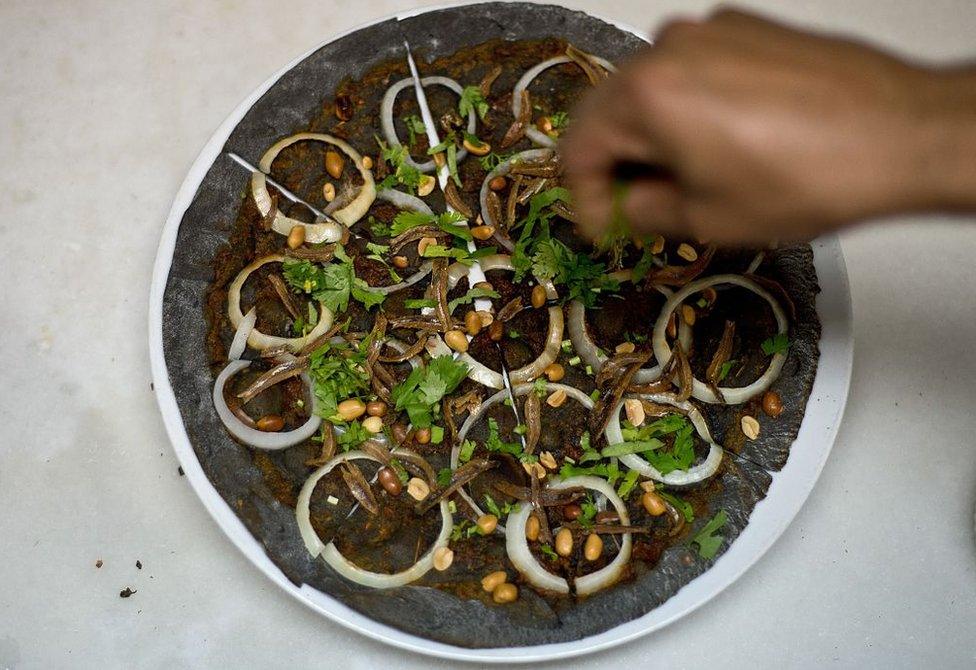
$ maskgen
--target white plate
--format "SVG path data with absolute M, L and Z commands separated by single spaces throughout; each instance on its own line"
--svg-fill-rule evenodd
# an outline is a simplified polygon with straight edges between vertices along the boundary
M 414 636 L 367 618 L 324 593 L 307 586 L 297 587 L 270 560 L 263 549 L 207 479 L 189 441 L 169 378 L 163 352 L 162 323 L 163 298 L 180 222 L 210 166 L 214 163 L 230 133 L 255 102 L 284 74 L 315 50 L 342 36 L 393 17 L 385 17 L 327 40 L 282 68 L 245 99 L 220 126 L 197 157 L 179 191 L 163 230 L 152 277 L 149 318 L 150 359 L 156 396 L 170 440 L 188 480 L 214 519 L 244 555 L 286 592 L 324 616 L 368 637 L 408 650 L 451 659 L 486 662 L 530 662 L 569 657 L 605 649 L 659 629 L 700 607 L 735 581 L 766 552 L 794 518 L 813 488 L 834 442 L 848 395 L 852 364 L 851 303 L 845 261 L 836 235 L 813 242 L 814 262 L 822 290 L 816 301 L 822 323 L 821 352 L 816 378 L 800 430 L 783 470 L 775 474 L 766 496 L 753 510 L 748 525 L 713 566 L 652 612 L 623 625 L 577 641 L 539 646 L 489 649 L 462 648 Z M 602 19 L 639 36 L 638 30 L 608 19 Z M 401 18 L 441 8 L 431 7 L 398 16 Z

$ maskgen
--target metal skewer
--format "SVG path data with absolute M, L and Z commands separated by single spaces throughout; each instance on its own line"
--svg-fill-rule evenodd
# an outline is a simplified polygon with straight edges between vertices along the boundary
M 281 193 L 285 198 L 294 203 L 303 206 L 311 212 L 318 218 L 331 223 L 337 223 L 334 218 L 328 215 L 292 192 L 265 172 L 259 169 L 235 153 L 227 153 L 232 160 L 252 173 L 258 173 L 264 175 L 267 182 Z

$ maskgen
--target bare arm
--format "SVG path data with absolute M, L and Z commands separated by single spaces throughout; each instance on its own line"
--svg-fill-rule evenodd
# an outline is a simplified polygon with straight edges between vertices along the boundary
M 598 236 L 609 224 L 615 192 L 635 232 L 655 232 L 737 244 L 808 238 L 855 221 L 897 212 L 976 210 L 976 68 L 931 69 L 909 64 L 860 43 L 801 32 L 748 14 L 724 10 L 701 22 L 677 21 L 665 27 L 650 46 L 582 102 L 563 145 L 566 167 L 587 232 Z M 619 189 L 621 165 L 654 166 L 654 170 L 628 170 L 627 188 Z

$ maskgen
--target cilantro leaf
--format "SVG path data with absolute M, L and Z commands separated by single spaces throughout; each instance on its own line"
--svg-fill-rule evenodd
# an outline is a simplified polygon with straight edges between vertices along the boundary
M 395 237 L 414 228 L 424 226 L 434 226 L 464 241 L 470 241 L 474 239 L 467 226 L 463 225 L 465 221 L 464 216 L 456 212 L 446 212 L 439 214 L 427 214 L 422 212 L 408 211 L 399 212 L 390 228 L 390 236 Z
M 547 544 L 542 544 L 539 548 L 540 552 L 548 558 L 553 561 L 558 561 L 559 557 L 553 549 Z
M 468 440 L 464 440 L 460 446 L 459 455 L 459 463 L 467 463 L 472 457 L 476 446 L 475 442 Z
M 717 379 L 722 382 L 728 375 L 733 367 L 737 363 L 737 359 L 730 359 L 722 364 L 720 367 Z
M 701 557 L 707 559 L 712 559 L 717 553 L 724 539 L 724 535 L 718 532 L 726 524 L 728 517 L 725 510 L 720 510 L 712 519 L 708 521 L 696 535 L 692 538 L 691 543 L 698 545 L 698 552 Z
M 500 294 L 493 290 L 479 287 L 468 290 L 464 295 L 449 301 L 448 306 L 448 311 L 453 312 L 458 306 L 471 303 L 475 300 L 481 298 L 499 298 Z
M 782 333 L 777 333 L 776 335 L 763 341 L 761 345 L 763 352 L 767 355 L 773 355 L 779 353 L 784 353 L 788 350 L 790 343 L 788 336 Z
M 446 354 L 433 359 L 425 366 L 415 368 L 406 379 L 395 387 L 390 394 L 397 410 L 405 410 L 414 426 L 419 428 L 431 426 L 434 407 L 445 395 L 450 393 L 461 383 L 468 373 L 468 366 L 463 362 L 455 361 L 451 355 Z
M 667 492 L 662 490 L 656 490 L 657 494 L 670 503 L 677 509 L 681 511 L 687 523 L 693 522 L 695 518 L 694 511 L 692 505 L 685 500 Z
M 511 443 L 503 441 L 500 437 L 498 423 L 494 418 L 488 418 L 489 434 L 485 442 L 485 446 L 488 451 L 502 453 L 506 453 L 515 456 L 521 456 L 522 452 L 521 444 L 518 442 Z
M 409 192 L 414 192 L 420 184 L 422 174 L 418 169 L 407 162 L 409 155 L 408 148 L 402 145 L 389 147 L 377 137 L 376 139 L 381 151 L 381 158 L 393 168 L 393 172 L 378 185 L 378 190 L 400 184 L 406 186 Z
M 479 86 L 468 86 L 463 89 L 458 105 L 458 112 L 463 117 L 467 117 L 472 111 L 476 111 L 480 119 L 484 120 L 489 109 L 489 105 L 482 94 Z
M 426 127 L 422 120 L 417 115 L 409 115 L 402 118 L 407 128 L 409 135 L 409 145 L 413 145 L 415 143 L 417 135 L 422 135 L 426 133 Z

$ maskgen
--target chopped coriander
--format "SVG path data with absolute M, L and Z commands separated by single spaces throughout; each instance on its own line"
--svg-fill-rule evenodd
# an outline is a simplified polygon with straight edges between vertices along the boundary
M 574 366 L 578 366 L 581 362 L 581 357 L 577 355 L 578 356 L 571 357 L 568 361 L 569 365 Z
M 437 485 L 442 488 L 447 488 L 450 484 L 452 476 L 452 470 L 449 468 L 443 468 L 438 471 L 437 476 Z
M 577 518 L 578 523 L 584 528 L 588 528 L 592 526 L 594 520 L 598 510 L 595 504 L 589 496 L 586 500 L 581 501 L 580 505 L 581 509 L 581 513 Z
M 544 377 L 540 377 L 535 379 L 533 383 L 533 391 L 539 398 L 543 398 L 547 393 L 547 388 L 548 380 Z
M 574 252 L 561 242 L 554 239 L 543 239 L 537 243 L 532 260 L 532 270 L 535 277 L 552 279 L 554 283 L 566 286 L 568 291 L 564 293 L 563 300 L 580 299 L 586 307 L 594 307 L 598 295 L 604 291 L 612 292 L 618 289 L 620 283 L 607 274 L 605 265 L 594 261 L 585 254 Z
M 406 379 L 392 390 L 391 397 L 397 410 L 405 410 L 414 426 L 420 428 L 431 426 L 433 409 L 445 395 L 453 391 L 468 374 L 468 366 L 463 362 L 454 360 L 451 355 L 446 354 L 430 360 L 426 366 L 415 368 Z
M 430 442 L 433 444 L 439 444 L 443 441 L 445 433 L 444 428 L 437 425 L 431 426 L 431 433 Z
M 494 170 L 499 164 L 509 159 L 513 154 L 510 152 L 502 154 L 493 151 L 488 154 L 478 158 L 479 162 L 484 170 L 487 172 Z
M 727 514 L 725 510 L 720 510 L 712 519 L 708 521 L 696 535 L 692 538 L 691 543 L 698 545 L 698 552 L 701 557 L 705 559 L 712 559 L 717 553 L 724 539 L 724 535 L 718 532 L 726 523 L 728 518 Z
M 390 229 L 389 225 L 376 219 L 372 214 L 368 218 L 368 226 L 373 237 L 390 237 Z
M 344 451 L 348 451 L 364 442 L 373 436 L 358 422 L 354 421 L 349 423 L 344 423 L 340 422 L 336 424 L 341 431 L 337 430 L 336 439 L 336 443 Z
M 369 392 L 370 386 L 369 380 L 364 373 L 362 365 L 365 361 L 369 342 L 365 341 L 357 347 L 344 342 L 337 344 L 326 342 L 310 354 L 309 371 L 314 393 L 318 401 L 317 414 L 335 423 L 341 423 L 337 416 L 337 403 L 350 398 L 359 397 Z
M 453 312 L 458 306 L 472 303 L 474 300 L 482 298 L 499 298 L 500 294 L 493 290 L 480 287 L 476 287 L 468 290 L 464 295 L 449 301 L 448 306 L 448 311 Z
M 521 336 L 518 330 L 510 328 L 505 331 L 509 338 L 513 339 L 517 339 Z
M 423 298 L 418 299 L 404 299 L 404 307 L 408 309 L 415 309 L 432 308 L 436 307 L 437 302 L 433 299 Z
M 526 434 L 528 429 L 525 424 L 520 423 L 515 426 L 513 430 L 514 433 L 521 436 Z
M 598 389 L 594 389 L 589 395 L 589 396 L 595 403 L 600 397 L 600 392 Z
M 471 241 L 473 238 L 467 226 L 463 225 L 465 220 L 463 216 L 456 212 L 446 212 L 439 214 L 427 214 L 422 212 L 408 211 L 402 211 L 396 215 L 393 223 L 390 227 L 390 236 L 395 237 L 414 228 L 424 226 L 434 226 L 464 241 Z
M 717 379 L 722 382 L 729 374 L 734 366 L 737 362 L 737 359 L 730 359 L 722 364 L 720 367 Z
M 570 339 L 562 340 L 561 347 L 562 351 L 567 354 L 571 353 L 573 349 L 572 341 Z
M 476 445 L 472 440 L 464 440 L 460 446 L 459 455 L 459 463 L 466 463 L 472 458 Z
M 484 120 L 489 109 L 489 105 L 482 94 L 479 86 L 466 86 L 463 90 L 458 105 L 458 112 L 462 117 L 466 117 L 474 110 L 480 119 Z
M 397 184 L 403 185 L 407 187 L 408 192 L 415 192 L 421 180 L 422 173 L 406 161 L 409 155 L 408 148 L 402 145 L 389 147 L 377 137 L 376 139 L 381 151 L 381 158 L 393 168 L 393 172 L 378 185 L 376 189 L 390 188 Z
M 489 417 L 488 422 L 489 434 L 485 442 L 485 446 L 488 451 L 502 453 L 507 453 L 516 456 L 522 456 L 522 451 L 521 444 L 517 442 L 511 443 L 503 441 L 499 434 L 499 428 L 496 420 Z
M 634 488 L 637 482 L 639 476 L 639 472 L 635 470 L 629 470 L 617 490 L 618 495 L 625 501 Z
M 763 352 L 767 355 L 773 355 L 779 353 L 785 353 L 789 347 L 790 344 L 788 336 L 782 333 L 777 333 L 776 335 L 763 341 L 761 345 Z
M 551 560 L 556 562 L 559 558 L 558 554 L 547 544 L 542 544 L 539 548 L 541 553 Z
M 612 457 L 639 453 L 660 448 L 664 443 L 660 440 L 656 438 L 642 441 L 627 441 L 609 445 L 600 452 L 603 457 Z
M 462 183 L 458 173 L 457 162 L 457 146 L 453 143 L 447 147 L 447 163 L 450 175 L 458 188 L 462 188 Z
M 556 130 L 566 128 L 569 124 L 569 114 L 565 111 L 559 111 L 549 115 L 549 119 L 552 125 L 552 128 Z
M 426 133 L 426 127 L 422 120 L 417 115 L 407 115 L 403 119 L 409 134 L 409 145 L 414 145 L 416 140 L 416 135 L 422 135 Z
M 682 513 L 687 523 L 693 522 L 695 518 L 694 511 L 692 505 L 685 500 L 665 491 L 657 490 L 656 493 L 671 504 Z
M 347 309 L 350 298 L 359 301 L 368 309 L 383 302 L 385 295 L 371 289 L 365 281 L 356 277 L 352 260 L 343 251 L 341 245 L 337 245 L 335 261 L 323 266 L 307 260 L 286 259 L 283 264 L 283 274 L 288 284 L 295 290 L 309 294 L 315 300 L 322 302 L 334 313 L 341 313 Z

